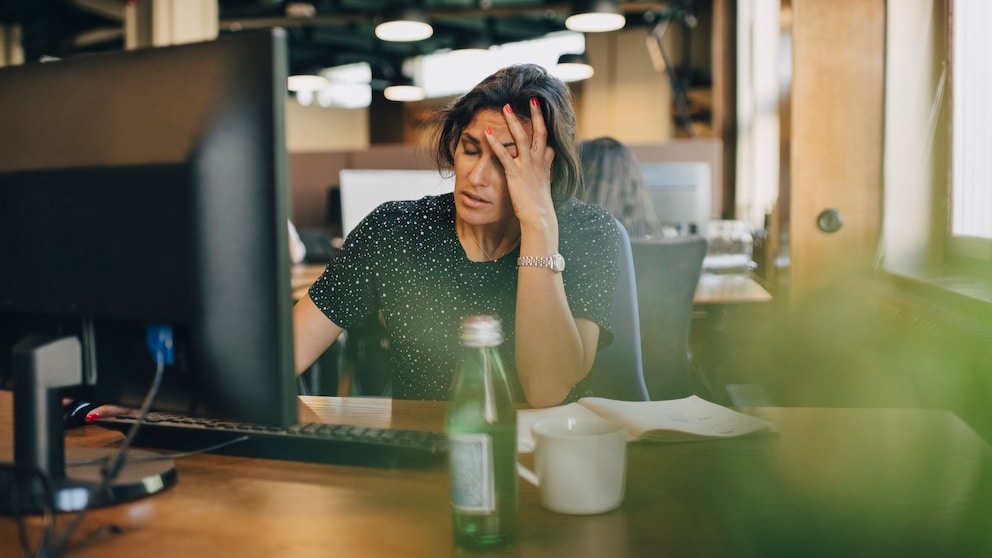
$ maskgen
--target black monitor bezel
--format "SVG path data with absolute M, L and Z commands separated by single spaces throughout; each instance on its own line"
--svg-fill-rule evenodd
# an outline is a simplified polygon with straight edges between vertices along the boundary
M 139 405 L 156 367 L 143 348 L 144 325 L 169 324 L 175 329 L 177 362 L 168 368 L 154 409 L 278 426 L 297 423 L 297 395 L 292 352 L 292 306 L 287 232 L 288 182 L 284 111 L 287 56 L 282 29 L 236 33 L 208 42 L 101 54 L 57 62 L 0 69 L 0 108 L 12 118 L 5 118 L 6 137 L 19 139 L 18 148 L 0 153 L 0 258 L 6 269 L 0 280 L 0 376 L 9 375 L 10 348 L 27 334 L 78 336 L 83 344 L 83 373 L 86 396 L 126 405 Z

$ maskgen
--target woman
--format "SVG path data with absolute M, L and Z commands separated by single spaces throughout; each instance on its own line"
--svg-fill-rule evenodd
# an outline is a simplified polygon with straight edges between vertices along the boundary
M 602 208 L 575 200 L 582 178 L 575 146 L 575 116 L 569 88 L 539 65 L 523 64 L 501 69 L 440 112 L 432 144 L 439 169 L 454 175 L 454 193 L 381 205 L 348 235 L 343 247 L 305 297 L 296 304 L 293 317 L 297 374 L 309 367 L 342 332 L 380 311 L 389 338 L 393 397 L 446 400 L 459 359 L 458 333 L 461 320 L 470 314 L 495 314 L 502 319 L 506 341 L 501 350 L 517 400 L 535 407 L 551 406 L 585 394 L 584 383 L 598 348 L 612 341 L 608 320 L 615 287 L 618 234 L 612 217 Z
M 661 236 L 661 227 L 657 221 L 640 165 L 633 152 L 630 148 L 612 137 L 601 137 L 581 141 L 578 146 L 584 177 L 584 189 L 580 197 L 584 201 L 602 206 L 623 223 L 631 238 Z

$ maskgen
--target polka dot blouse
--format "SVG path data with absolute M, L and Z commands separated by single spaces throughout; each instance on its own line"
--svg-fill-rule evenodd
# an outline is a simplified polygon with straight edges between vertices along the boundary
M 342 248 L 308 292 L 325 315 L 342 328 L 353 328 L 375 313 L 381 311 L 389 340 L 391 377 L 394 398 L 447 400 L 460 360 L 459 330 L 462 319 L 472 314 L 494 314 L 502 320 L 505 339 L 500 351 L 515 397 L 523 400 L 514 365 L 514 328 L 518 247 L 494 262 L 474 262 L 468 259 L 455 231 L 455 211 L 452 193 L 413 201 L 386 202 L 373 211 L 348 236 Z M 600 326 L 600 348 L 613 340 L 609 321 L 617 278 L 616 261 L 619 237 L 612 217 L 603 208 L 572 199 L 558 207 L 560 252 L 568 263 L 562 277 L 572 316 L 592 320 Z

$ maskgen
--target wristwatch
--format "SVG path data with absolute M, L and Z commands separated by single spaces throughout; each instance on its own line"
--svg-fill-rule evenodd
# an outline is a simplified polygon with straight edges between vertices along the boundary
M 544 267 L 559 273 L 565 269 L 565 260 L 562 255 L 558 253 L 555 253 L 547 257 L 519 257 L 517 261 L 517 266 L 525 266 Z

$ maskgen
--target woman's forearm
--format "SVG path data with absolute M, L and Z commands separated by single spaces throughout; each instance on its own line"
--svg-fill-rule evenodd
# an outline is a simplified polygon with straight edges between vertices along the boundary
M 552 296 L 538 301 L 518 292 L 518 308 L 516 322 L 516 358 L 517 372 L 528 403 L 534 407 L 543 407 L 560 404 L 574 386 L 587 375 L 592 365 L 598 334 L 598 326 L 590 321 L 574 319 L 569 311 L 565 302 L 551 302 Z
M 294 346 L 295 371 L 297 375 L 302 374 L 323 354 L 338 337 L 343 330 L 323 314 L 313 301 L 308 294 L 302 298 L 294 305 L 293 312 Z
M 574 385 L 583 379 L 591 368 L 598 339 L 598 325 L 584 320 L 581 326 L 573 317 L 567 301 L 561 274 L 549 268 L 522 266 L 518 268 L 518 281 L 516 305 L 515 346 L 517 372 L 528 403 L 535 408 L 558 404 L 565 398 Z M 537 227 L 533 230 L 522 230 L 521 256 L 544 257 L 557 252 L 557 223 L 553 223 L 553 229 L 549 231 L 547 227 Z

